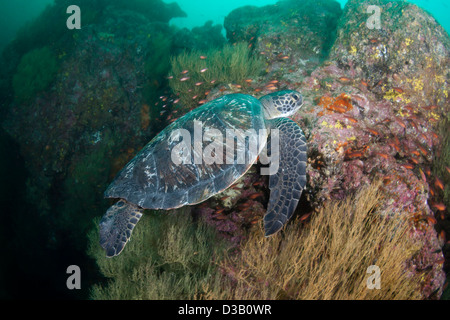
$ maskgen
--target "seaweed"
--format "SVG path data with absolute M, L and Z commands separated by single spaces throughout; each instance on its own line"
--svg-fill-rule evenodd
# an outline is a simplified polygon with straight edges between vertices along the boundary
M 390 216 L 378 208 L 384 198 L 381 182 L 376 182 L 361 189 L 357 195 L 342 201 L 329 202 L 319 212 L 313 213 L 310 223 L 302 228 L 301 218 L 293 221 L 284 232 L 268 239 L 263 238 L 263 229 L 256 230 L 242 246 L 241 254 L 234 256 L 229 256 L 221 262 L 222 275 L 215 277 L 207 286 L 205 299 L 309 299 L 339 299 L 420 299 L 421 274 L 413 274 L 404 271 L 410 260 L 421 249 L 421 244 L 408 234 L 411 227 L 407 220 L 397 216 Z M 371 289 L 366 286 L 372 273 L 367 273 L 371 265 L 376 265 L 381 272 L 380 289 Z
M 242 86 L 246 84 L 245 80 L 251 77 L 255 77 L 261 74 L 264 69 L 265 64 L 261 58 L 253 56 L 246 43 L 238 43 L 234 45 L 226 45 L 220 49 L 211 49 L 207 51 L 203 51 L 193 50 L 189 52 L 186 51 L 178 55 L 171 58 L 171 77 L 169 84 L 174 93 L 180 96 L 181 104 L 190 109 L 194 108 L 205 97 L 208 92 L 218 84 L 234 84 Z
M 154 211 L 147 212 L 136 227 L 129 244 L 121 255 L 112 259 L 106 258 L 104 252 L 98 243 L 98 232 L 96 226 L 89 236 L 90 244 L 89 254 L 95 258 L 102 274 L 109 278 L 108 283 L 94 285 L 91 292 L 91 299 L 192 299 L 197 298 L 203 293 L 202 288 L 217 272 L 217 266 L 215 262 L 222 256 L 227 247 L 226 243 L 218 238 L 214 230 L 204 224 L 201 220 L 194 222 L 189 213 L 189 209 L 185 208 L 165 214 Z

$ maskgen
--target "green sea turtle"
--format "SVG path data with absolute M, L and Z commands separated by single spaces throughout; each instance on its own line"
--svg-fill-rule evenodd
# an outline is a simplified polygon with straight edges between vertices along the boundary
M 108 209 L 100 222 L 100 244 L 106 251 L 107 258 L 119 255 L 130 238 L 133 229 L 141 217 L 144 209 L 172 209 L 187 205 L 197 204 L 225 190 L 246 173 L 267 145 L 271 160 L 276 159 L 279 165 L 269 178 L 270 198 L 264 220 L 265 235 L 269 236 L 280 230 L 294 212 L 306 183 L 306 141 L 302 130 L 296 123 L 287 117 L 293 114 L 302 106 L 303 101 L 301 94 L 295 91 L 287 90 L 269 94 L 257 99 L 249 95 L 239 94 L 229 94 L 209 102 L 193 110 L 177 120 L 163 130 L 152 140 L 121 170 L 105 192 L 106 198 L 119 198 L 120 200 Z M 220 139 L 230 132 L 256 132 L 260 143 L 255 148 L 251 143 L 257 141 L 249 136 L 236 135 L 230 140 L 232 145 L 236 149 L 236 153 L 220 152 Z M 214 158 L 215 161 L 208 161 L 200 155 L 202 151 Z M 278 135 L 278 145 L 272 142 L 272 136 Z M 209 145 L 203 148 L 204 140 L 210 141 Z M 238 154 L 242 155 L 243 150 L 245 155 L 245 162 Z

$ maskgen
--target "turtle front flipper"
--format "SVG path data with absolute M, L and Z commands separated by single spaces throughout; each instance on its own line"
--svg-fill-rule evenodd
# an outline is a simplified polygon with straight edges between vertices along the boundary
M 100 221 L 99 225 L 100 229 L 100 244 L 106 251 L 106 257 L 112 257 L 119 255 L 128 241 L 135 226 L 143 214 L 143 209 L 124 200 L 119 200 L 117 203 L 110 207 Z
M 306 183 L 307 146 L 305 137 L 300 127 L 293 121 L 287 118 L 278 118 L 273 120 L 268 121 L 271 131 L 271 135 L 274 134 L 273 129 L 279 129 L 279 148 L 271 147 L 271 136 L 268 140 L 268 148 L 271 154 L 270 156 L 271 160 L 278 159 L 279 163 L 278 170 L 276 173 L 270 175 L 269 181 L 270 195 L 267 211 L 264 217 L 265 237 L 269 236 L 279 231 L 292 216 L 296 208 Z

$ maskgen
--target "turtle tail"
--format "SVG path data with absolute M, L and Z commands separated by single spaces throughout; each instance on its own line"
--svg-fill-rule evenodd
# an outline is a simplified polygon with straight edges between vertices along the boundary
M 100 231 L 100 246 L 105 249 L 107 257 L 113 257 L 119 255 L 129 240 L 132 232 L 135 226 L 143 214 L 143 209 L 124 200 L 119 200 L 117 203 L 110 207 L 100 221 L 99 225 Z

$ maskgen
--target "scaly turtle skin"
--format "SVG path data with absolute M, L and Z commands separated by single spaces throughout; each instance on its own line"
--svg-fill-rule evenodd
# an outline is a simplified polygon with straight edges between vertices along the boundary
M 266 236 L 272 235 L 281 229 L 294 212 L 306 183 L 306 140 L 300 127 L 293 121 L 285 117 L 295 113 L 302 105 L 302 97 L 298 92 L 288 90 L 274 93 L 264 96 L 259 100 L 249 95 L 237 94 L 226 95 L 203 105 L 181 117 L 163 130 L 140 151 L 120 172 L 105 192 L 105 197 L 121 199 L 109 209 L 100 222 L 100 243 L 109 258 L 120 254 L 130 237 L 134 227 L 142 215 L 144 209 L 172 209 L 187 205 L 197 204 L 225 190 L 246 173 L 267 144 L 271 152 L 271 159 L 279 159 L 278 168 L 269 178 L 270 197 L 267 212 L 264 218 Z M 270 144 L 270 134 L 279 133 L 279 148 L 273 148 Z M 227 153 L 227 145 L 237 149 L 231 154 Z M 227 140 L 229 132 L 237 135 L 231 140 Z

